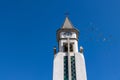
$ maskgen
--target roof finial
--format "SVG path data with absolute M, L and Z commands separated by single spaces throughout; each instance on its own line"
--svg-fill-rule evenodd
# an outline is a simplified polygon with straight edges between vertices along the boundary
M 69 17 L 69 12 L 65 12 L 65 16 L 68 17 Z

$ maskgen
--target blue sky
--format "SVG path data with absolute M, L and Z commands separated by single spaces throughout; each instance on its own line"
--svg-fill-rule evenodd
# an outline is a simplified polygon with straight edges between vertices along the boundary
M 52 80 L 53 54 L 53 46 L 57 46 L 56 34 L 56 30 L 61 27 L 64 21 L 65 17 L 64 12 L 69 12 L 70 13 L 69 17 L 74 26 L 80 30 L 79 41 L 79 47 L 81 44 L 84 48 L 84 54 L 86 62 L 86 65 L 88 80 L 120 80 L 120 24 L 120 1 L 118 0 L 0 0 L 0 80 Z

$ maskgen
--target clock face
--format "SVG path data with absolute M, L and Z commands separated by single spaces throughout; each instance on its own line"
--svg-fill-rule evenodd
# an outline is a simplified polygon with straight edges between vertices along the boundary
M 65 37 L 69 37 L 73 34 L 70 32 L 65 32 L 64 35 Z

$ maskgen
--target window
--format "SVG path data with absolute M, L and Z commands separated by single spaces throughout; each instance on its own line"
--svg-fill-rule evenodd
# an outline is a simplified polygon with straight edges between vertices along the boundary
M 64 80 L 68 80 L 68 57 L 66 56 L 64 56 Z
M 75 56 L 71 56 L 71 70 L 72 80 L 76 80 L 76 75 L 75 62 Z

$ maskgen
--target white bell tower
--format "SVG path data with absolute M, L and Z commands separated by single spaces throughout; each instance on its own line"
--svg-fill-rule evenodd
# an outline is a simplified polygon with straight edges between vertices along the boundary
M 79 31 L 75 28 L 73 26 L 67 16 L 65 20 L 65 21 L 62 27 L 61 28 L 57 30 L 57 38 L 59 50 L 57 54 L 56 52 L 56 48 L 54 48 L 54 61 L 53 65 L 54 63 L 53 68 L 53 80 L 87 80 L 86 73 L 85 61 L 84 58 L 83 53 L 83 49 L 84 48 L 80 47 L 80 53 L 78 50 L 78 41 Z

